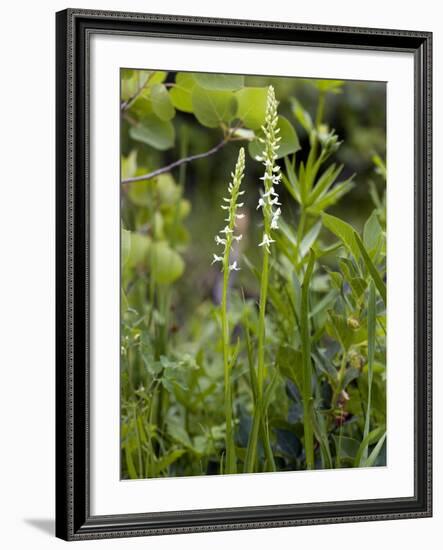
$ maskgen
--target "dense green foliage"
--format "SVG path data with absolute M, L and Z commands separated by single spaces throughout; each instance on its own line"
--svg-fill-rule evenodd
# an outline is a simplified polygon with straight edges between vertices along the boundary
M 121 308 L 121 426 L 122 478 L 132 478 L 385 465 L 386 415 L 386 243 L 384 140 L 384 87 L 369 83 L 151 71 L 122 70 L 121 94 L 122 191 L 121 230 L 122 285 Z M 330 126 L 329 119 L 342 126 L 343 138 Z

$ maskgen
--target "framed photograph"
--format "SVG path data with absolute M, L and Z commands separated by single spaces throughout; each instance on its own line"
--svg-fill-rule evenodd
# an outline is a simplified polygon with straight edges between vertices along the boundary
M 429 517 L 432 513 L 431 406 L 431 32 L 339 27 L 69 9 L 57 14 L 57 166 L 56 507 L 56 535 L 67 540 Z

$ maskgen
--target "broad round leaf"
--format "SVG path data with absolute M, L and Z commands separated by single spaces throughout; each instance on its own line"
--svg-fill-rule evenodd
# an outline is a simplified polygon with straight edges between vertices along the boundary
M 150 257 L 151 265 L 151 274 L 157 284 L 171 284 L 183 274 L 184 268 L 184 263 L 180 255 L 169 247 L 166 242 L 156 242 L 151 245 Z
M 238 102 L 237 117 L 243 121 L 245 126 L 252 129 L 259 129 L 263 124 L 265 119 L 268 88 L 249 87 L 238 90 L 235 94 Z
M 197 119 L 202 125 L 213 128 L 218 127 L 223 122 L 228 123 L 234 118 L 237 108 L 237 103 L 234 93 L 227 91 L 218 91 L 205 89 L 197 86 L 192 90 L 192 103 L 193 111 Z
M 300 146 L 298 138 L 294 128 L 290 122 L 285 118 L 279 115 L 278 120 L 278 126 L 280 130 L 279 136 L 281 137 L 280 146 L 277 152 L 277 158 L 281 158 L 290 154 L 294 153 L 300 149 Z M 251 156 L 255 159 L 255 157 L 262 154 L 263 150 L 263 144 L 257 139 L 250 143 L 248 149 Z M 257 137 L 264 137 L 263 131 L 257 132 Z
M 156 187 L 159 197 L 161 205 L 168 204 L 175 205 L 180 198 L 181 194 L 181 190 L 170 173 L 165 173 L 160 175 L 156 179 Z
M 170 90 L 169 94 L 174 107 L 182 111 L 191 113 L 193 109 L 191 95 L 192 91 L 196 84 L 196 83 L 191 73 L 184 73 L 180 72 L 176 74 L 175 84 Z
M 174 145 L 175 135 L 174 127 L 170 121 L 162 120 L 152 113 L 145 117 L 138 126 L 130 128 L 130 137 L 135 140 L 146 144 L 160 150 L 165 150 L 170 148 Z
M 141 264 L 147 265 L 148 261 L 148 255 L 151 243 L 150 237 L 136 232 L 130 232 L 130 247 L 128 259 L 128 265 L 131 267 L 135 267 Z
M 144 180 L 146 181 L 133 182 L 127 185 L 128 190 L 128 194 L 130 198 L 132 203 L 136 205 L 136 206 L 147 207 L 152 203 L 152 191 L 155 184 L 155 180 Z
M 151 89 L 151 97 L 152 107 L 154 112 L 160 119 L 164 120 L 168 120 L 172 119 L 175 115 L 175 110 L 168 92 L 166 88 L 163 84 L 158 83 L 153 85 Z
M 121 156 L 121 176 L 122 180 L 132 177 L 135 175 L 137 168 L 137 152 L 133 149 L 127 157 Z
M 165 71 L 155 71 L 149 78 L 149 85 L 153 85 L 159 83 L 163 83 L 166 78 L 168 73 Z
M 134 73 L 134 70 L 132 69 L 121 69 L 121 76 L 122 80 L 127 80 L 133 77 Z
M 131 243 L 131 232 L 127 230 L 123 229 L 121 231 L 121 260 L 122 266 L 125 266 L 128 261 L 130 253 Z
M 240 89 L 244 84 L 244 76 L 240 75 L 219 74 L 203 73 L 193 73 L 193 77 L 198 84 L 203 88 L 210 90 L 224 90 L 231 91 Z

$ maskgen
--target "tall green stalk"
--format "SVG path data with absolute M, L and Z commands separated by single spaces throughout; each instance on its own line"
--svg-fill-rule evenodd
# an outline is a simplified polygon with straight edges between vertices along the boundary
M 239 269 L 236 261 L 230 263 L 230 257 L 233 240 L 241 240 L 241 235 L 235 235 L 236 219 L 243 217 L 243 213 L 238 215 L 237 210 L 244 203 L 237 203 L 238 197 L 245 192 L 239 189 L 244 176 L 245 160 L 244 148 L 240 148 L 232 182 L 228 184 L 229 197 L 223 199 L 225 203 L 221 208 L 227 211 L 226 225 L 216 237 L 216 243 L 224 247 L 223 255 L 219 256 L 215 253 L 213 263 L 222 262 L 223 284 L 221 306 L 221 314 L 224 372 L 224 402 L 226 426 L 226 455 L 224 473 L 236 473 L 236 460 L 233 425 L 232 402 L 232 392 L 231 373 L 233 365 L 233 360 L 230 350 L 230 333 L 228 315 L 228 300 L 229 278 L 230 271 L 235 271 Z
M 223 261 L 223 284 L 221 308 L 222 334 L 224 369 L 224 398 L 226 429 L 226 460 L 225 473 L 235 473 L 236 469 L 236 463 L 234 437 L 232 425 L 232 396 L 230 355 L 229 351 L 230 343 L 230 336 L 227 309 L 227 296 L 229 280 L 229 267 L 227 268 L 229 259 Z
M 307 469 L 312 469 L 314 466 L 314 434 L 312 414 L 311 410 L 313 397 L 312 394 L 312 372 L 311 349 L 309 322 L 309 286 L 315 262 L 315 255 L 311 249 L 309 261 L 302 285 L 301 308 L 301 336 L 302 350 L 303 372 L 303 411 L 304 431 L 306 462 Z
M 259 246 L 263 248 L 263 257 L 261 274 L 258 331 L 257 380 L 257 394 L 254 406 L 254 420 L 249 440 L 245 465 L 245 471 L 249 472 L 254 471 L 256 452 L 259 433 L 261 438 L 265 452 L 268 469 L 275 471 L 275 464 L 270 443 L 264 399 L 266 330 L 265 321 L 269 279 L 269 263 L 271 251 L 270 246 L 274 241 L 271 235 L 272 231 L 278 228 L 278 221 L 281 211 L 279 207 L 278 196 L 274 186 L 278 185 L 281 178 L 280 169 L 276 162 L 280 139 L 279 134 L 277 109 L 278 105 L 273 87 L 269 85 L 267 100 L 265 123 L 262 127 L 264 138 L 259 138 L 264 147 L 263 153 L 256 159 L 262 162 L 265 167 L 265 172 L 263 178 L 264 191 L 259 199 L 258 208 L 262 208 L 263 218 L 263 238 Z

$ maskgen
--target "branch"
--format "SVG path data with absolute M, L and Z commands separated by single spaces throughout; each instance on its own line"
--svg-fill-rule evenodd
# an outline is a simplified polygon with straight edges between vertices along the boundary
M 170 164 L 165 166 L 146 174 L 139 176 L 128 178 L 121 181 L 122 184 L 126 184 L 136 182 L 148 180 L 153 178 L 163 173 L 168 172 L 177 167 L 185 163 L 200 159 L 205 158 L 215 153 L 224 147 L 231 140 L 228 136 L 212 148 L 205 152 L 193 155 L 179 159 L 175 161 Z
M 144 90 L 147 86 L 151 79 L 154 72 L 152 72 L 147 76 L 146 80 L 143 85 L 139 87 L 139 88 L 132 97 L 131 97 L 126 101 L 121 104 L 121 110 L 124 112 L 128 110 L 129 108 Z

